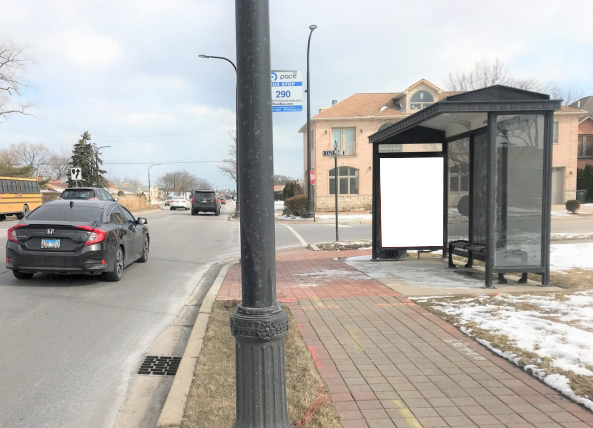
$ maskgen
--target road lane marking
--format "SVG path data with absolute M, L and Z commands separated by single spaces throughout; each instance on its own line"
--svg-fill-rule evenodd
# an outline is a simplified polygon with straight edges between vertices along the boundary
M 306 241 L 290 226 L 285 224 L 284 226 L 290 230 L 296 237 L 301 243 L 302 245 L 306 247 L 308 245 Z

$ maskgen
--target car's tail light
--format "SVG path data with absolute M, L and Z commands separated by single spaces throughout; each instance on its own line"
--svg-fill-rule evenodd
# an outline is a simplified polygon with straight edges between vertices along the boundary
M 85 243 L 85 247 L 87 245 L 91 245 L 97 243 L 103 242 L 106 238 L 107 236 L 107 232 L 101 229 L 88 226 L 78 226 L 79 229 L 83 229 L 89 231 L 90 233 Z
M 218 198 L 215 198 L 215 204 L 218 204 Z
M 191 201 L 191 203 L 194 203 L 194 198 L 192 198 Z
M 182 203 L 186 203 L 186 200 L 182 200 Z
M 18 243 L 18 239 L 16 235 L 16 229 L 21 227 L 26 226 L 23 224 L 18 224 L 8 229 L 7 236 L 8 234 L 8 240 L 12 241 L 13 242 Z

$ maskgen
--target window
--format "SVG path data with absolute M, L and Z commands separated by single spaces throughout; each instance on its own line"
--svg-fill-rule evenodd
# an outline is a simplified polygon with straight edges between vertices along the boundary
M 450 192 L 469 192 L 469 168 L 468 164 L 461 164 L 450 167 L 449 172 L 449 188 Z
M 85 206 L 77 206 L 76 201 L 72 207 L 69 205 L 42 205 L 30 213 L 27 218 L 29 220 L 53 221 L 74 222 L 80 222 L 89 223 L 99 218 L 103 211 L 103 207 Z
M 359 170 L 355 168 L 347 167 L 343 166 L 338 168 L 338 178 L 339 194 L 359 194 Z M 335 178 L 335 169 L 331 169 L 329 172 L 330 186 L 330 194 L 333 195 L 335 194 L 336 181 Z
M 555 121 L 554 123 L 553 121 L 553 142 L 554 144 L 558 144 L 558 134 L 559 122 Z
M 127 209 L 122 206 L 118 207 L 123 214 L 125 218 L 126 222 L 130 223 L 134 223 L 135 221 L 134 217 L 133 216 Z
M 356 155 L 356 128 L 332 128 L 332 149 L 343 150 L 345 151 L 345 155 Z
M 118 206 L 114 207 L 110 215 L 110 219 L 109 221 L 114 224 L 125 224 L 126 222 L 124 218 L 122 213 L 120 212 Z
M 578 152 L 578 157 L 593 157 L 593 135 L 579 135 Z
M 411 110 L 419 110 L 428 106 L 434 103 L 434 99 L 432 95 L 428 91 L 424 90 L 420 90 L 413 94 L 410 100 L 410 106 Z

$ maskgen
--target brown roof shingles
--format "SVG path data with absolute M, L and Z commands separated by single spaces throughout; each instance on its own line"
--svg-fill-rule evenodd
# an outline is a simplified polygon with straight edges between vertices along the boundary
M 366 117 L 375 115 L 380 112 L 382 107 L 391 102 L 399 93 L 357 93 L 330 108 L 323 110 L 313 118 L 319 119 L 326 118 L 351 117 Z

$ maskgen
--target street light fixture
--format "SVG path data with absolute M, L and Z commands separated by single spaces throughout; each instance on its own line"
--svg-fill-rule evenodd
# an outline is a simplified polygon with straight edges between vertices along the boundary
M 148 167 L 148 181 L 149 187 L 148 185 L 149 201 L 149 205 L 152 205 L 151 200 L 151 185 L 150 172 L 150 168 L 153 166 L 162 165 L 160 164 L 153 164 Z
M 99 150 L 103 148 L 108 148 L 112 146 L 106 146 L 96 147 L 96 144 L 95 146 L 95 150 L 96 158 L 95 156 L 96 166 L 96 186 L 99 187 L 99 175 L 98 162 Z
M 239 130 L 238 107 L 238 87 L 236 87 L 236 147 L 236 172 L 235 172 L 237 191 L 236 203 L 235 218 L 240 218 L 240 191 L 239 168 Z M 198 57 L 205 59 L 219 59 L 224 60 L 230 63 L 233 67 L 237 74 L 237 68 L 234 62 L 229 59 L 225 57 L 206 55 L 202 54 Z
M 315 25 L 309 26 L 310 32 L 308 40 L 307 51 L 307 121 L 307 171 L 306 175 L 307 185 L 307 209 L 305 218 L 314 218 L 313 205 L 313 201 L 312 192 L 313 194 L 311 179 L 311 133 L 310 124 L 311 120 L 310 115 L 310 82 L 309 59 L 310 44 L 312 33 L 318 27 Z

